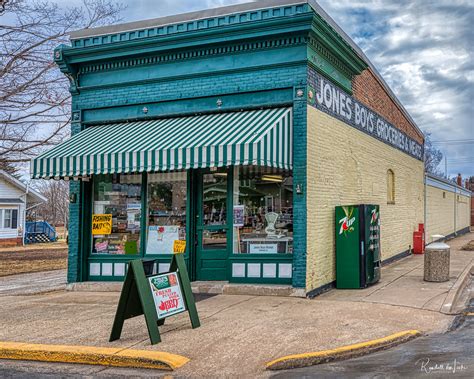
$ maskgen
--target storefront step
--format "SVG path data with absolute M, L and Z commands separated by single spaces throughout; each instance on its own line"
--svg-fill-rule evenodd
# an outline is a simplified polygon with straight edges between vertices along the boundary
M 282 285 L 260 284 L 242 284 L 230 283 L 226 281 L 197 281 L 191 283 L 193 293 L 198 294 L 214 294 L 237 295 L 268 296 L 297 297 L 306 297 L 304 288 L 295 288 L 291 286 Z M 65 289 L 71 291 L 94 292 L 120 292 L 122 287 L 122 282 L 89 282 L 69 283 Z

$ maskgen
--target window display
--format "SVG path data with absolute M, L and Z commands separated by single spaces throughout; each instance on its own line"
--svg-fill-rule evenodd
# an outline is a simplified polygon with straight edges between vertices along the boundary
M 293 183 L 291 171 L 287 171 L 261 167 L 248 166 L 234 168 L 234 207 L 233 211 L 234 235 L 234 253 L 251 254 L 292 254 L 293 244 Z
M 173 254 L 173 242 L 176 240 L 186 240 L 186 201 L 187 189 L 186 172 L 177 172 L 150 174 L 148 177 L 148 228 L 146 254 Z
M 97 219 L 97 228 L 92 227 L 93 235 L 92 254 L 103 254 L 134 255 L 139 253 L 140 249 L 141 202 L 141 175 L 102 175 L 96 177 L 94 181 L 93 200 L 93 224 Z
M 213 173 L 203 175 L 203 225 L 226 225 L 226 210 L 227 188 L 227 172 L 218 171 Z

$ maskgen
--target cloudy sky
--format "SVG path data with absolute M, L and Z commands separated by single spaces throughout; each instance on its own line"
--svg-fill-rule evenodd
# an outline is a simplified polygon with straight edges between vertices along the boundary
M 431 134 L 431 138 L 447 157 L 448 173 L 450 178 L 460 172 L 464 175 L 474 175 L 474 123 L 473 118 L 474 76 L 472 55 L 474 40 L 474 0 L 318 0 L 320 4 L 355 41 L 365 52 L 423 131 Z M 122 0 L 129 8 L 122 14 L 125 22 L 244 2 L 237 0 Z M 440 168 L 444 170 L 444 161 Z

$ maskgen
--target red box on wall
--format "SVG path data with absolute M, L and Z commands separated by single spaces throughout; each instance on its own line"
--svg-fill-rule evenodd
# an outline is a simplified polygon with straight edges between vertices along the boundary
M 419 224 L 418 228 L 419 230 L 414 232 L 413 235 L 413 253 L 416 254 L 423 254 L 424 252 L 425 246 L 424 225 L 425 224 Z

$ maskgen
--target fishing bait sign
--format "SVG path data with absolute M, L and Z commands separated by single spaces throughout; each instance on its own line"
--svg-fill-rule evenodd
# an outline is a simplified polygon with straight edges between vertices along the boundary
M 395 127 L 378 114 L 374 112 L 337 87 L 327 79 L 315 72 L 309 76 L 308 87 L 308 100 L 309 104 L 372 136 L 390 145 L 419 160 L 423 160 L 423 146 Z

